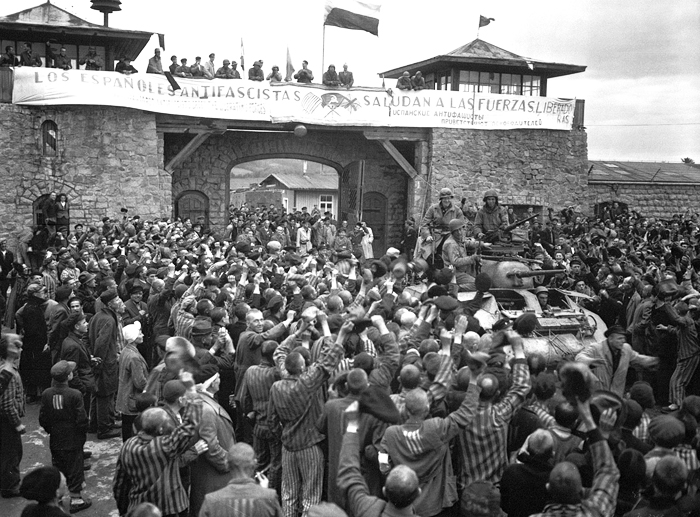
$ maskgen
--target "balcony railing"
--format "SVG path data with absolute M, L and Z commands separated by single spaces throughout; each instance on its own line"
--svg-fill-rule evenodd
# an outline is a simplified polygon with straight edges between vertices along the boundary
M 12 103 L 13 76 L 13 70 L 9 68 L 0 68 L 0 103 Z

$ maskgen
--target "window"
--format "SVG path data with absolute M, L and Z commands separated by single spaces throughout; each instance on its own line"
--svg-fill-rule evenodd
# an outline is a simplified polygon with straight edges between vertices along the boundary
M 501 74 L 501 86 L 500 93 L 505 94 L 510 94 L 521 95 L 522 93 L 521 76 L 518 74 Z
M 452 77 L 451 75 L 451 71 L 444 72 L 440 72 L 436 74 L 435 89 L 440 90 L 451 90 L 451 81 Z
M 479 87 L 479 73 L 472 71 L 460 71 L 459 80 L 459 90 L 463 92 L 477 92 Z
M 323 214 L 327 211 L 333 213 L 333 195 L 320 195 L 319 200 L 319 209 Z
M 523 94 L 531 96 L 539 96 L 540 88 L 540 80 L 539 76 L 525 75 L 523 78 Z
M 480 87 L 479 91 L 487 93 L 499 93 L 500 89 L 499 86 L 500 76 L 501 74 L 490 72 L 481 72 L 479 77 Z
M 524 95 L 529 96 L 539 96 L 540 92 L 540 76 L 502 73 L 466 71 L 459 71 L 459 91 L 466 92 L 480 92 L 498 94 Z M 437 85 L 436 89 L 441 89 Z
M 49 194 L 42 195 L 33 202 L 33 206 L 34 224 L 39 227 L 45 226 L 45 220 L 44 213 L 43 209 L 45 204 L 49 197 Z
M 57 127 L 56 123 L 50 120 L 47 120 L 42 123 L 41 130 L 42 131 L 43 155 L 46 156 L 52 157 L 57 155 Z

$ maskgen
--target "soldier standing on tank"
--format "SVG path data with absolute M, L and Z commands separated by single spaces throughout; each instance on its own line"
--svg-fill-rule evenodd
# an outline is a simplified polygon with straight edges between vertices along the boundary
M 488 190 L 483 197 L 484 205 L 477 213 L 474 224 L 474 231 L 478 240 L 485 238 L 491 242 L 496 242 L 500 240 L 499 231 L 509 225 L 507 213 L 501 209 L 501 207 L 498 202 L 498 193 L 494 190 Z
M 450 188 L 442 188 L 439 192 L 439 201 L 429 207 L 421 222 L 416 257 L 420 257 L 429 262 L 433 269 L 442 269 L 444 265 L 442 258 L 442 249 L 444 240 L 450 235 L 450 230 L 449 223 L 454 219 L 464 220 L 464 215 L 460 207 L 453 203 L 453 194 Z

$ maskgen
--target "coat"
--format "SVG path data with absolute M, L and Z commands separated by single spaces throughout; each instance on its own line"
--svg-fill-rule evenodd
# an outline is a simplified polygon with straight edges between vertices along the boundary
M 232 480 L 224 487 L 206 496 L 200 516 L 211 517 L 227 517 L 233 515 L 237 517 L 283 517 L 282 510 L 277 499 L 277 493 L 273 489 L 260 487 L 253 478 L 248 479 L 238 479 Z
M 97 395 L 102 397 L 115 394 L 118 390 L 119 368 L 118 360 L 119 340 L 118 334 L 121 330 L 117 315 L 113 310 L 105 307 L 101 310 L 91 319 L 88 332 L 89 340 L 94 356 L 102 359 L 102 363 L 95 368 Z
M 74 379 L 69 383 L 71 387 L 77 389 L 83 393 L 93 393 L 95 389 L 95 377 L 92 369 L 90 353 L 86 345 L 79 336 L 72 332 L 63 340 L 60 356 L 60 360 L 72 361 L 76 363 L 76 369 L 74 373 Z
M 88 419 L 81 394 L 78 390 L 68 387 L 67 383 L 54 382 L 53 386 L 42 393 L 39 417 L 39 423 L 50 435 L 50 450 L 81 450 L 85 441 L 85 435 L 88 425 Z
M 14 256 L 12 252 L 7 249 L 4 254 L 0 253 L 0 280 L 5 280 L 13 268 Z M 2 293 L 4 297 L 7 293 Z
M 591 369 L 597 381 L 597 388 L 611 391 L 623 397 L 628 368 L 630 365 L 645 368 L 649 368 L 658 364 L 659 360 L 657 357 L 653 357 L 640 354 L 633 350 L 629 344 L 624 342 L 617 370 L 613 372 L 613 360 L 611 352 L 606 340 L 589 345 L 576 356 L 576 361 L 585 363 L 590 365 L 591 361 L 595 359 L 604 359 L 606 364 L 592 367 Z
M 202 417 L 198 429 L 199 437 L 207 442 L 208 450 L 191 463 L 190 516 L 197 517 L 206 495 L 222 488 L 227 485 L 232 475 L 227 461 L 229 448 L 235 443 L 234 433 L 231 418 L 219 403 L 209 393 L 203 393 L 199 396 L 203 402 L 202 409 Z
M 136 406 L 136 396 L 144 391 L 148 376 L 148 368 L 145 360 L 134 345 L 130 344 L 124 348 L 119 359 L 119 383 L 116 401 L 116 410 L 123 414 L 132 415 L 137 415 L 138 413 Z

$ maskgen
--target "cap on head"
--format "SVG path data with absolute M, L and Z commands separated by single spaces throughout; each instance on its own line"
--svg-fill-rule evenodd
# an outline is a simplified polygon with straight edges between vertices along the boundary
M 52 366 L 50 372 L 53 379 L 59 382 L 65 382 L 68 378 L 71 372 L 73 372 L 76 366 L 76 363 L 72 361 L 60 360 L 56 364 Z
M 625 330 L 622 326 L 618 325 L 613 325 L 607 329 L 603 335 L 607 338 L 613 335 L 614 334 L 620 334 L 624 336 L 626 335 L 626 331 Z
M 56 467 L 50 466 L 42 466 L 27 474 L 22 480 L 20 487 L 20 493 L 24 498 L 42 503 L 47 503 L 51 501 L 56 497 L 61 481 L 61 476 L 60 472 Z

